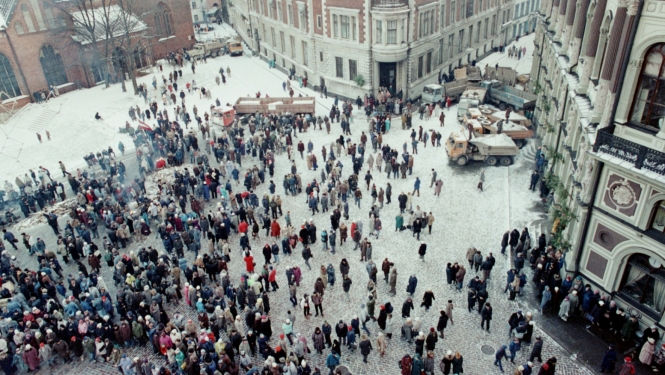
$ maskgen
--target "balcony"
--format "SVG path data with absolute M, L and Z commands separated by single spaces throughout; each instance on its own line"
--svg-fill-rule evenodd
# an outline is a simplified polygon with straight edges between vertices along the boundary
M 408 1 L 404 0 L 372 0 L 372 5 L 373 7 L 384 8 L 393 8 L 405 6 L 408 6 Z
M 601 129 L 597 133 L 596 141 L 593 147 L 593 152 L 602 152 L 632 163 L 636 169 L 644 169 L 661 175 L 665 175 L 665 153 L 649 148 L 613 135 L 605 129 Z

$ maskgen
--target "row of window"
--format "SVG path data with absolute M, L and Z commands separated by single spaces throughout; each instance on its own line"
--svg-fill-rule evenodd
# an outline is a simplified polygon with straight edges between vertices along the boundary
M 301 41 L 301 52 L 302 58 L 301 63 L 306 66 L 310 65 L 309 64 L 308 57 L 308 45 L 306 41 Z M 296 59 L 297 55 L 296 54 L 297 45 L 295 37 L 291 35 L 289 38 L 289 49 L 290 55 L 292 59 Z M 286 54 L 287 50 L 286 39 L 284 31 L 279 31 L 279 49 L 282 54 Z M 277 49 L 277 41 L 275 29 L 272 27 L 270 28 L 271 34 L 271 44 L 273 48 Z M 263 38 L 264 41 L 267 41 L 266 34 L 266 29 L 265 24 L 262 24 Z
M 278 20 L 280 22 L 287 22 L 288 25 L 295 26 L 294 21 L 296 17 L 294 13 L 294 8 L 292 4 L 286 4 L 286 8 L 284 8 L 282 1 L 268 0 L 267 4 L 265 4 L 265 0 L 254 0 L 249 3 L 253 6 L 253 10 L 267 17 Z M 297 26 L 302 30 L 307 30 L 307 12 L 303 3 L 302 6 L 298 6 L 299 21 Z M 317 18 L 317 26 L 321 29 L 320 18 Z M 286 18 L 284 18 L 284 13 L 286 13 Z
M 344 62 L 343 58 L 339 57 L 335 57 L 335 62 L 336 78 L 344 78 Z M 348 62 L 349 79 L 352 80 L 358 75 L 357 70 L 357 60 L 349 59 Z
M 535 12 L 540 2 L 539 0 L 528 0 L 520 4 L 516 4 L 514 14 L 515 18 L 518 18 L 524 16 L 529 13 L 534 12 Z
M 60 55 L 51 45 L 45 45 L 40 51 L 39 59 L 47 82 L 49 86 L 55 86 L 67 83 L 68 81 L 64 65 Z M 0 54 L 0 99 L 4 100 L 10 98 L 22 95 L 21 89 L 19 85 L 11 63 L 9 59 L 4 54 Z

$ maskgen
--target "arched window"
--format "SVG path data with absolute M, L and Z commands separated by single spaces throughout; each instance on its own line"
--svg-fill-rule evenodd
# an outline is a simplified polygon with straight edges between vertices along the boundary
M 0 99 L 3 100 L 21 95 L 21 91 L 16 78 L 11 64 L 8 58 L 4 55 L 0 53 Z
M 43 71 L 48 84 L 55 86 L 64 84 L 68 82 L 65 69 L 60 54 L 49 45 L 45 45 L 40 52 L 40 59 Z
M 651 221 L 649 224 L 648 229 L 652 229 L 656 230 L 661 233 L 665 233 L 665 201 L 661 201 L 655 204 L 652 214 Z
M 156 10 L 154 15 L 155 27 L 157 35 L 163 37 L 167 37 L 175 34 L 173 33 L 172 22 L 170 9 L 163 3 L 159 3 Z
M 635 254 L 630 257 L 626 266 L 623 277 L 620 290 L 624 296 L 627 296 L 635 302 L 656 312 L 661 315 L 665 309 L 665 270 L 659 260 L 647 256 L 642 254 Z
M 665 42 L 652 46 L 646 54 L 633 102 L 631 121 L 657 129 L 665 122 Z

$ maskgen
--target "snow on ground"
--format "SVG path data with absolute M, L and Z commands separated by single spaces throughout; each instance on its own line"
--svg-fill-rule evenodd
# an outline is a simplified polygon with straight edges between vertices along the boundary
M 498 63 L 500 67 L 510 67 L 516 70 L 518 74 L 530 74 L 533 59 L 532 55 L 534 50 L 535 33 L 532 33 L 527 36 L 520 37 L 519 41 L 514 41 L 505 47 L 505 53 L 494 53 L 479 61 L 476 65 L 484 69 L 485 65 L 493 66 Z M 513 58 L 509 58 L 507 50 L 513 46 L 522 47 L 527 47 L 526 55 L 523 54 L 521 59 Z
M 403 322 L 398 312 L 406 296 L 405 288 L 409 275 L 416 274 L 419 280 L 414 302 L 417 307 L 423 292 L 432 287 L 437 299 L 431 312 L 418 308 L 411 315 L 422 318 L 422 331 L 436 325 L 439 310 L 449 298 L 455 302 L 455 324 L 447 327 L 446 340 L 437 345 L 436 358 L 438 363 L 445 349 L 460 350 L 465 357 L 466 374 L 488 374 L 497 372 L 479 349 L 484 343 L 496 348 L 506 343 L 504 324 L 510 313 L 518 309 L 517 303 L 508 301 L 502 293 L 503 276 L 510 260 L 499 256 L 501 235 L 509 228 L 531 227 L 534 240 L 540 234 L 530 224 L 540 216 L 533 208 L 538 194 L 526 191 L 533 162 L 519 155 L 511 167 L 488 167 L 479 162 L 463 168 L 449 162 L 443 147 L 450 132 L 462 129 L 454 114 L 458 109 L 454 106 L 447 111 L 445 126 L 440 128 L 436 115 L 427 121 L 414 117 L 414 128 L 442 132 L 442 147 L 419 144 L 412 175 L 405 179 L 388 178 L 385 172 L 374 169 L 372 183 L 385 189 L 387 183 L 392 184 L 392 202 L 381 209 L 382 231 L 379 239 L 369 238 L 374 244 L 372 257 L 378 266 L 385 257 L 395 262 L 398 272 L 397 296 L 389 297 L 385 283 L 379 281 L 379 302 L 390 300 L 397 311 L 394 320 L 395 337 L 389 343 L 387 358 L 381 360 L 373 352 L 368 365 L 382 373 L 393 373 L 398 358 L 414 349 L 399 339 L 399 325 Z M 4 175 L 23 174 L 21 167 L 44 165 L 57 176 L 57 160 L 63 160 L 69 169 L 84 166 L 83 155 L 110 146 L 116 148 L 118 139 L 130 147 L 129 136 L 117 134 L 117 129 L 128 120 L 127 110 L 131 104 L 146 108 L 144 102 L 129 93 L 121 93 L 119 84 L 107 89 L 100 87 L 64 95 L 45 104 L 58 110 L 48 126 L 54 140 L 40 145 L 31 131 L 13 126 L 10 138 L 25 136 L 25 146 L 14 157 L 21 160 L 10 169 L 0 162 L 0 171 Z M 337 287 L 326 289 L 325 314 L 331 323 L 339 319 L 347 321 L 358 312 L 367 297 L 365 265 L 348 242 L 335 255 L 322 250 L 318 241 L 313 247 L 312 271 L 308 271 L 297 249 L 279 265 L 277 282 L 283 287 L 271 296 L 273 330 L 279 332 L 279 323 L 289 307 L 284 268 L 297 265 L 304 270 L 302 283 L 305 287 L 299 294 L 306 293 L 319 275 L 317 268 L 330 263 L 336 267 L 343 256 L 351 263 L 352 290 L 349 303 L 341 289 L 339 273 Z M 179 86 L 194 78 L 200 86 L 212 89 L 212 99 L 219 98 L 222 104 L 235 102 L 238 97 L 252 96 L 259 91 L 272 97 L 286 95 L 281 86 L 286 77 L 257 58 L 223 56 L 198 66 L 194 75 L 186 65 Z M 444 282 L 445 263 L 456 261 L 466 265 L 465 252 L 471 245 L 485 253 L 494 252 L 498 261 L 493 273 L 490 291 L 495 317 L 491 334 L 480 331 L 478 315 L 465 312 L 466 294 L 452 291 Z M 415 260 L 419 242 L 409 231 L 395 231 L 395 216 L 399 213 L 397 197 L 401 192 L 412 193 L 416 176 L 422 180 L 420 194 L 412 198 L 413 208 L 433 213 L 435 220 L 431 234 L 423 233 L 420 239 L 429 244 L 425 263 Z M 273 179 L 283 200 L 284 214 L 289 210 L 294 226 L 311 217 L 319 230 L 330 227 L 328 214 L 313 214 L 307 208 L 304 195 L 286 196 L 280 182 L 291 166 L 284 153 L 276 155 L 275 174 L 257 189 L 258 196 L 268 193 L 269 180 Z M 341 132 L 339 124 L 333 122 L 330 135 L 320 129 L 296 134 L 305 144 L 311 140 L 320 165 L 322 146 L 330 150 L 330 145 Z M 359 209 L 349 200 L 350 220 L 363 221 L 365 237 L 370 231 L 367 213 L 373 201 L 362 181 L 360 187 L 364 196 Z M 411 153 L 410 131 L 402 130 L 400 121 L 395 121 L 383 140 L 401 153 L 405 144 Z M 552 340 L 546 340 L 544 353 L 559 357 L 562 374 L 585 373 L 574 360 L 563 354 Z M 321 99 L 317 93 L 293 83 L 295 93 L 317 97 L 317 114 L 325 115 L 329 110 L 334 98 Z M 237 280 L 244 269 L 235 234 L 231 239 L 234 250 L 229 268 L 232 280 Z M 308 170 L 305 161 L 296 153 L 295 162 L 304 184 L 315 179 L 320 181 L 321 171 Z M 41 237 L 49 244 L 55 243 L 55 236 L 46 224 L 24 229 L 34 237 Z M 362 131 L 369 132 L 364 114 L 356 113 L 352 126 L 352 139 L 358 142 Z M 353 373 L 368 373 L 368 367 L 344 350 L 343 363 L 351 368 Z M 314 326 L 322 322 L 321 318 L 303 319 L 299 317 L 296 332 L 309 336 Z M 210 108 L 211 102 L 191 94 L 186 97 L 187 109 L 195 104 L 201 114 Z M 433 168 L 444 183 L 440 197 L 434 196 L 428 176 Z M 232 69 L 226 85 L 216 86 L 214 79 L 220 67 Z M 251 242 L 257 264 L 261 263 L 260 249 L 267 239 L 261 230 L 261 240 Z M 136 163 L 130 150 L 125 157 L 130 179 L 136 174 Z M 342 155 L 338 157 L 344 166 L 343 177 L 349 177 L 351 166 L 350 155 Z M 325 356 L 310 354 L 307 362 L 323 368 Z M 154 235 L 140 245 L 163 248 Z M 248 155 L 242 162 L 242 170 L 260 162 Z M 485 173 L 484 192 L 476 189 L 482 169 Z M 528 351 L 518 353 L 518 363 L 526 362 Z M 92 119 L 97 110 L 104 117 L 103 123 Z M 111 270 L 104 266 L 103 274 L 107 280 L 111 280 Z M 28 264 L 35 261 L 27 255 L 20 260 Z M 192 309 L 184 308 L 188 317 L 195 317 Z M 139 81 L 148 83 L 153 79 L 150 74 Z M 135 249 L 138 244 L 132 243 L 123 253 Z M 377 326 L 371 322 L 368 327 L 375 334 Z M 210 202 L 205 209 L 212 209 L 217 202 Z M 368 147 L 366 158 L 375 153 Z M 61 214 L 61 228 L 67 218 Z M 368 168 L 365 163 L 360 179 Z M 168 105 L 171 115 L 174 105 Z M 233 183 L 234 189 L 243 188 Z M 109 285 L 113 295 L 115 287 Z

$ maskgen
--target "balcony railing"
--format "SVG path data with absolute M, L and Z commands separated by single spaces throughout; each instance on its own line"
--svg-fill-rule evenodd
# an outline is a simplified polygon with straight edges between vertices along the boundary
M 665 153 L 658 151 L 652 149 L 630 141 L 615 136 L 604 129 L 598 130 L 596 141 L 593 147 L 593 152 L 602 152 L 632 163 L 638 169 L 645 169 L 665 176 Z

